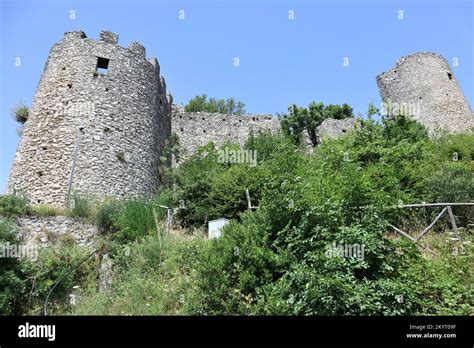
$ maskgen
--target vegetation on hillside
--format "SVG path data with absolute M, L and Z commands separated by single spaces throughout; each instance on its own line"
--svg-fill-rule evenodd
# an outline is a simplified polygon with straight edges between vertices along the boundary
M 392 208 L 398 204 L 444 201 L 472 201 L 474 194 L 474 134 L 441 135 L 430 139 L 424 126 L 403 116 L 375 120 L 369 117 L 343 138 L 327 140 L 308 157 L 299 150 L 291 133 L 280 135 L 265 133 L 250 137 L 245 146 L 227 143 L 219 147 L 211 143 L 203 147 L 168 175 L 159 194 L 151 199 L 111 200 L 85 208 L 84 203 L 76 216 L 94 221 L 102 231 L 99 244 L 104 248 L 76 272 L 72 273 L 52 297 L 51 313 L 96 314 L 288 315 L 469 315 L 474 313 L 474 297 L 470 288 L 472 283 L 473 230 L 468 228 L 474 221 L 473 207 L 455 207 L 454 212 L 464 243 L 451 237 L 447 221 L 443 220 L 416 245 L 394 232 L 387 224 L 394 224 L 411 233 L 420 232 L 440 212 L 430 208 L 406 210 Z M 61 272 L 88 252 L 68 244 L 46 249 L 36 262 L 0 259 L 0 311 L 4 314 L 37 313 L 48 289 L 59 277 Z M 3 217 L 0 226 L 0 242 L 15 241 L 16 231 L 8 220 L 24 212 L 6 197 L 0 207 Z M 105 292 L 98 292 L 97 285 L 99 255 L 108 252 L 115 262 L 115 278 L 112 287 Z M 165 210 L 159 204 L 176 208 L 176 224 L 193 233 L 188 235 L 165 234 Z M 206 221 L 222 217 L 231 219 L 219 239 L 205 240 Z M 226 161 L 221 157 L 223 152 L 257 153 L 257 166 L 249 161 Z M 340 246 L 351 246 L 360 252 L 344 256 L 333 251 Z M 70 306 L 66 300 L 74 285 L 78 297 L 77 306 Z M 330 106 L 327 111 L 350 116 L 352 109 Z M 250 191 L 254 212 L 247 209 L 246 188 Z M 314 111 L 309 119 L 319 122 Z M 315 104 L 314 110 L 325 110 Z

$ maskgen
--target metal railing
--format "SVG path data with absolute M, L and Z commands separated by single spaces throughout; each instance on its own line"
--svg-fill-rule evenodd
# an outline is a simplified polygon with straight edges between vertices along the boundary
M 433 207 L 444 207 L 440 213 L 436 217 L 417 237 L 413 237 L 408 234 L 395 226 L 389 223 L 388 225 L 394 229 L 398 233 L 411 240 L 415 243 L 418 243 L 422 237 L 426 235 L 434 226 L 439 219 L 446 213 L 448 214 L 453 230 L 458 240 L 462 242 L 462 239 L 455 221 L 454 215 L 452 209 L 453 206 L 474 206 L 474 202 L 469 202 L 463 203 L 459 202 L 457 203 L 428 203 L 399 205 L 390 207 L 388 208 L 410 208 Z

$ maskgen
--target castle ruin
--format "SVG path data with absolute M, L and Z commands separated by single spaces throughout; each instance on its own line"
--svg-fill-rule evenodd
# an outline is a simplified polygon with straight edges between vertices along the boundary
M 442 129 L 452 133 L 470 131 L 474 126 L 474 115 L 446 59 L 438 54 L 427 52 L 419 52 L 400 58 L 392 69 L 377 76 L 377 84 L 379 88 L 381 97 L 387 107 L 385 111 L 389 114 L 401 112 L 412 117 L 426 127 L 431 135 Z
M 7 192 L 25 194 L 32 204 L 46 204 L 60 207 L 69 204 L 73 194 L 85 195 L 92 198 L 149 196 L 153 194 L 158 186 L 160 158 L 171 134 L 176 133 L 185 152 L 190 155 L 200 146 L 212 141 L 219 146 L 227 140 L 243 145 L 251 132 L 258 133 L 264 131 L 278 132 L 280 128 L 279 120 L 268 115 L 226 115 L 214 113 L 187 113 L 182 107 L 175 105 L 172 112 L 172 96 L 167 92 L 165 80 L 160 74 L 160 66 L 156 58 L 146 59 L 144 46 L 134 41 L 127 49 L 118 45 L 118 34 L 103 30 L 98 41 L 87 38 L 83 31 L 65 33 L 64 37 L 51 50 L 35 95 L 29 117 L 24 128 L 10 174 Z
M 185 112 L 183 106 L 173 105 L 172 96 L 167 92 L 165 80 L 160 74 L 160 66 L 156 58 L 146 59 L 145 48 L 137 42 L 132 42 L 127 49 L 118 45 L 118 34 L 102 30 L 99 40 L 88 39 L 84 31 L 66 32 L 62 40 L 52 47 L 35 95 L 29 117 L 24 128 L 10 174 L 7 192 L 25 194 L 32 204 L 46 204 L 60 207 L 69 204 L 73 194 L 87 195 L 94 198 L 150 196 L 154 193 L 159 183 L 160 159 L 172 133 L 177 135 L 185 156 L 192 154 L 197 148 L 210 142 L 221 145 L 227 140 L 243 145 L 251 133 L 280 132 L 280 121 L 270 115 L 247 115 L 241 116 L 202 112 Z M 453 132 L 465 132 L 474 127 L 474 116 L 446 60 L 442 56 L 432 53 L 422 52 L 400 58 L 394 68 L 376 77 L 382 99 L 392 105 L 408 105 L 409 114 L 433 132 L 443 129 Z M 339 137 L 356 125 L 356 119 L 338 120 L 328 119 L 316 129 L 319 143 L 325 137 Z M 308 145 L 310 139 L 305 139 L 304 144 Z
M 152 194 L 157 186 L 157 167 L 160 155 L 171 132 L 170 118 L 172 98 L 166 91 L 165 79 L 160 75 L 160 67 L 156 58 L 146 59 L 144 46 L 134 41 L 127 49 L 118 45 L 118 35 L 107 31 L 101 32 L 99 41 L 88 39 L 84 32 L 65 32 L 64 38 L 52 47 L 36 92 L 28 120 L 25 125 L 9 177 L 8 193 L 24 193 L 33 204 L 47 204 L 64 207 L 73 192 L 100 197 L 111 196 L 120 197 Z

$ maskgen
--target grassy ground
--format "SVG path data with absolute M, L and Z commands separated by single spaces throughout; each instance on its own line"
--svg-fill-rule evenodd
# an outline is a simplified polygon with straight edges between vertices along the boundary
M 91 283 L 85 288 L 78 290 L 78 304 L 65 311 L 65 314 L 82 315 L 181 315 L 192 314 L 199 302 L 199 294 L 197 274 L 193 267 L 198 261 L 199 253 L 203 245 L 209 242 L 201 237 L 203 233 L 187 234 L 180 230 L 174 230 L 165 240 L 161 246 L 157 236 L 150 236 L 139 242 L 135 242 L 127 248 L 114 251 L 117 258 L 115 281 L 113 285 L 108 291 L 101 293 L 97 290 L 96 284 Z M 419 246 L 431 269 L 417 270 L 421 277 L 426 277 L 427 282 L 442 282 L 464 287 L 468 292 L 472 283 L 472 262 L 474 234 L 462 229 L 463 243 L 453 240 L 450 230 L 442 232 L 432 232 L 427 234 Z M 445 308 L 438 309 L 445 314 L 453 314 L 447 304 Z M 470 313 L 474 315 L 474 308 L 471 302 L 464 305 L 470 308 Z M 390 233 L 387 238 L 405 238 Z M 434 273 L 436 279 L 432 279 Z

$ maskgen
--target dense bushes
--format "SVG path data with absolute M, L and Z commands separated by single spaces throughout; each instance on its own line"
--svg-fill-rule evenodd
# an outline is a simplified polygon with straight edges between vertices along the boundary
M 14 245 L 18 244 L 18 238 L 16 232 L 8 221 L 0 218 L 0 302 L 0 315 L 18 314 L 18 309 L 21 303 L 21 298 L 24 291 L 25 283 L 22 275 L 20 261 L 16 258 L 6 257 L 10 255 L 5 255 L 9 245 Z
M 249 163 L 244 163 L 232 165 L 224 161 L 219 161 L 219 153 L 225 149 L 239 149 L 236 145 L 224 144 L 219 150 L 211 143 L 201 149 L 187 161 L 180 165 L 173 177 L 176 184 L 175 200 L 174 204 L 178 208 L 177 216 L 185 226 L 199 226 L 210 220 L 221 217 L 238 218 L 238 214 L 247 208 L 247 203 L 245 191 L 247 187 L 252 193 L 252 197 L 256 199 L 258 194 L 257 175 L 257 169 Z
M 7 220 L 0 220 L 0 246 L 1 250 L 0 265 L 0 315 L 17 314 L 41 314 L 45 298 L 52 285 L 64 275 L 66 276 L 55 290 L 50 302 L 50 311 L 64 311 L 68 306 L 66 299 L 68 294 L 75 285 L 95 283 L 98 269 L 97 258 L 92 258 L 79 269 L 72 272 L 66 273 L 70 269 L 86 256 L 91 251 L 71 243 L 62 242 L 53 247 L 40 249 L 36 260 L 31 260 L 31 256 L 19 258 L 20 254 L 12 255 L 5 255 L 6 249 L 19 251 L 19 247 L 24 247 L 18 238 L 17 232 Z M 29 252 L 34 252 L 30 247 Z
M 302 156 L 292 144 L 282 145 L 278 139 L 274 138 L 275 151 L 255 169 L 256 186 L 261 188 L 258 212 L 240 215 L 241 223 L 232 223 L 224 228 L 224 236 L 208 244 L 197 267 L 197 285 L 203 301 L 193 308 L 193 313 L 206 314 L 305 314 L 330 315 L 351 314 L 356 315 L 445 314 L 470 314 L 472 298 L 468 285 L 472 277 L 466 259 L 473 249 L 463 249 L 460 256 L 452 257 L 453 245 L 438 248 L 439 259 L 429 260 L 408 240 L 387 238 L 387 220 L 394 222 L 405 217 L 398 211 L 385 208 L 400 203 L 416 203 L 422 200 L 448 198 L 453 201 L 469 200 L 472 181 L 472 163 L 465 154 L 454 163 L 451 158 L 439 158 L 438 146 L 459 141 L 464 154 L 472 136 L 460 140 L 448 135 L 436 140 L 430 140 L 424 128 L 415 122 L 401 116 L 384 119 L 379 124 L 370 119 L 362 123 L 361 127 L 341 139 L 329 141 L 317 148 L 311 158 Z M 331 257 L 327 250 L 342 248 L 363 248 L 363 257 Z M 233 175 L 231 169 L 223 168 L 216 176 Z M 209 191 L 214 191 L 214 183 L 210 181 Z M 445 174 L 430 176 L 432 171 Z M 442 178 L 450 184 L 442 184 Z
M 19 216 L 24 215 L 28 213 L 28 205 L 26 197 L 19 195 L 5 195 L 0 197 L 0 216 L 8 216 L 6 217 Z
M 76 288 L 93 286 L 95 287 L 98 275 L 99 265 L 99 256 L 97 255 L 87 258 L 93 250 L 68 242 L 62 242 L 48 248 L 42 248 L 39 253 L 37 261 L 33 262 L 28 259 L 22 260 L 22 266 L 23 276 L 26 280 L 25 291 L 23 295 L 23 310 L 28 314 L 42 314 L 44 302 L 53 285 L 58 281 L 61 280 L 49 299 L 48 308 L 48 312 L 52 314 L 60 314 L 69 309 L 69 294 Z M 78 268 L 74 268 L 83 260 L 86 260 Z
M 268 134 L 252 135 L 244 147 L 228 143 L 218 148 L 211 143 L 182 163 L 171 175 L 168 189 L 162 188 L 155 198 L 106 202 L 90 209 L 109 244 L 108 251 L 115 261 L 115 278 L 113 286 L 106 293 L 98 293 L 96 285 L 98 259 L 92 259 L 85 268 L 67 278 L 57 290 L 51 309 L 57 313 L 71 310 L 78 314 L 165 314 L 318 315 L 472 315 L 473 294 L 470 290 L 472 275 L 469 260 L 473 253 L 472 234 L 462 231 L 466 244 L 451 240 L 446 230 L 430 233 L 424 238 L 432 255 L 405 238 L 389 233 L 388 223 L 403 224 L 412 233 L 429 220 L 436 211 L 416 210 L 409 212 L 389 208 L 397 204 L 442 201 L 469 201 L 474 197 L 473 176 L 474 135 L 444 135 L 429 139 L 425 128 L 413 121 L 399 115 L 376 122 L 370 118 L 343 138 L 328 140 L 314 149 L 312 156 L 303 155 L 290 137 Z M 83 254 L 69 246 L 41 253 L 39 264 L 11 262 L 0 268 L 0 308 L 7 313 L 17 312 L 18 297 L 31 299 L 33 309 L 63 271 Z M 200 227 L 213 218 L 228 217 L 233 221 L 224 227 L 222 237 L 207 241 L 199 237 L 176 237 L 163 233 L 164 210 L 159 205 L 177 208 L 176 222 L 187 227 Z M 223 149 L 235 151 L 256 151 L 257 163 L 222 160 Z M 80 304 L 72 310 L 63 302 L 72 285 L 79 285 Z M 473 219 L 472 209 L 456 209 L 457 224 L 466 227 Z M 258 210 L 248 212 L 245 193 L 247 187 Z M 3 240 L 14 240 L 14 233 L 3 231 Z
M 123 246 L 117 245 L 114 250 L 115 270 L 114 285 L 107 291 L 101 294 L 94 288 L 83 289 L 80 294 L 82 299 L 74 309 L 73 314 L 92 315 L 144 315 L 167 314 L 171 315 L 186 314 L 200 301 L 196 292 L 196 273 L 195 268 L 201 253 L 204 241 L 199 238 L 192 240 L 180 240 L 168 234 L 161 242 L 154 234 Z
M 384 226 L 380 208 L 373 208 L 362 211 L 357 209 L 360 204 L 374 204 L 371 194 L 376 188 L 368 186 L 361 167 L 354 163 L 339 160 L 329 147 L 319 149 L 320 153 L 310 160 L 304 157 L 293 146 L 287 146 L 262 165 L 264 192 L 259 204 L 260 208 L 254 215 L 245 214 L 241 224 L 232 224 L 225 228 L 223 237 L 210 245 L 199 268 L 198 282 L 204 297 L 202 313 L 271 314 L 390 314 L 416 311 L 406 303 L 403 307 L 396 299 L 396 295 L 404 296 L 409 291 L 397 280 L 400 270 L 386 260 L 388 256 L 395 252 L 395 247 L 383 238 Z M 365 246 L 364 259 L 329 258 L 325 256 L 327 246 L 334 244 Z M 360 300 L 370 293 L 379 307 L 366 303 L 367 308 L 360 308 Z M 393 296 L 388 296 L 386 290 L 390 287 Z M 408 266 L 402 262 L 400 268 Z
M 148 234 L 156 229 L 156 226 L 151 204 L 141 199 L 133 199 L 125 202 L 116 217 L 115 225 L 117 229 L 115 239 L 123 243 L 126 242 L 133 241 Z

